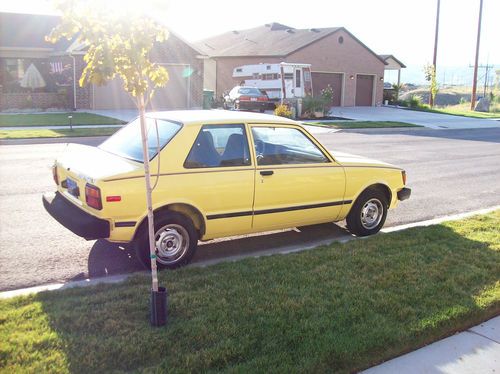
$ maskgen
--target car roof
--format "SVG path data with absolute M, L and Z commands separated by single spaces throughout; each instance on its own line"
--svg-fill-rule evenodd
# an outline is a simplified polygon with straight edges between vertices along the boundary
M 152 112 L 146 113 L 146 116 L 154 118 L 168 120 L 183 123 L 184 125 L 207 124 L 224 124 L 247 123 L 276 123 L 294 125 L 300 125 L 299 123 L 290 119 L 273 115 L 249 112 L 231 111 L 214 109 L 216 110 L 189 110 Z

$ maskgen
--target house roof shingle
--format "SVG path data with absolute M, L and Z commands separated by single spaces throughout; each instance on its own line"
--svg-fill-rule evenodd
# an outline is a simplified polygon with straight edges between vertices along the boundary
M 2 12 L 0 15 L 0 47 L 15 48 L 46 48 L 54 50 L 65 50 L 71 44 L 70 40 L 62 39 L 55 44 L 45 41 L 45 36 L 49 34 L 54 27 L 59 23 L 60 17 L 51 15 L 30 14 L 8 13 Z
M 203 40 L 194 44 L 203 52 L 212 57 L 260 56 L 285 56 L 316 41 L 341 29 L 340 27 L 304 29 L 297 29 L 277 23 L 272 23 L 250 29 L 229 32 Z

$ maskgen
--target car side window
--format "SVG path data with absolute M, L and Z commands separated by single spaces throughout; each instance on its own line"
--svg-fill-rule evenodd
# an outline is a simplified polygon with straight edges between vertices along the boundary
M 206 125 L 202 127 L 192 147 L 184 164 L 184 168 L 206 168 L 217 167 L 240 166 L 246 166 L 251 164 L 250 159 L 248 143 L 244 125 Z
M 252 131 L 257 158 L 257 165 L 301 164 L 312 163 L 326 163 L 330 161 L 318 147 L 303 133 L 297 129 L 281 127 L 262 127 L 253 127 Z

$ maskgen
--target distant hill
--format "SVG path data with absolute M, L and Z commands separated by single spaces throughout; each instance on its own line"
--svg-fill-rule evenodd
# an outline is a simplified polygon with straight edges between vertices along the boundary
M 437 66 L 437 80 L 440 85 L 472 86 L 473 74 L 473 68 L 466 66 L 456 67 L 458 66 Z M 414 65 L 410 65 L 406 68 L 401 70 L 401 82 L 406 83 L 410 83 L 418 85 L 427 84 L 424 77 L 423 66 Z M 478 69 L 478 85 L 481 86 L 484 84 L 485 76 L 485 69 Z M 493 69 L 490 70 L 489 77 L 489 82 L 491 85 L 494 81 L 495 76 L 494 69 L 500 69 L 500 65 L 495 65 Z M 395 83 L 397 79 L 397 74 L 391 74 L 391 83 Z
M 443 106 L 454 105 L 459 104 L 464 101 L 471 101 L 471 91 L 469 87 L 459 86 L 457 87 L 451 87 L 441 88 L 436 97 L 435 104 L 439 106 Z M 401 100 L 407 100 L 414 96 L 419 96 L 424 104 L 429 102 L 429 87 L 420 87 L 405 92 L 400 95 Z

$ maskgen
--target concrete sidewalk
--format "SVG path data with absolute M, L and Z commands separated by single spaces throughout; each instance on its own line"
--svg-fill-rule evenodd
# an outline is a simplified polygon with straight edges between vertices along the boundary
M 490 119 L 479 119 L 459 116 L 402 109 L 391 107 L 333 107 L 329 115 L 347 118 L 354 120 L 365 121 L 392 121 L 403 122 L 423 126 L 434 129 L 466 129 L 489 128 L 496 128 L 500 127 L 500 120 Z
M 483 373 L 500 373 L 500 315 L 472 328 L 434 343 L 415 351 L 391 360 L 362 372 L 366 374 L 398 373 L 415 374 L 424 373 L 428 374 L 437 373 Z

